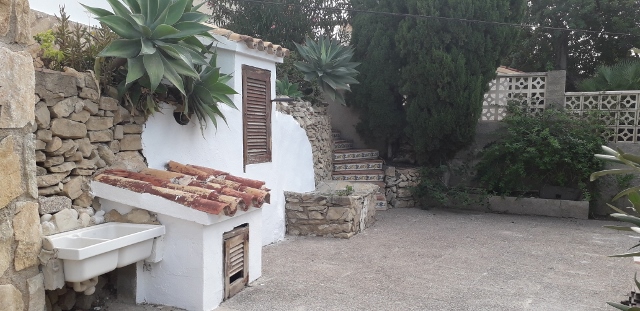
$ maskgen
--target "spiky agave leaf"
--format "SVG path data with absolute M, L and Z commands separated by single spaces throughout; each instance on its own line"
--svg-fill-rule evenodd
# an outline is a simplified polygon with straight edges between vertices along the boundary
M 201 131 L 203 134 L 207 124 L 206 120 L 211 119 L 213 126 L 217 128 L 217 117 L 221 118 L 225 123 L 227 122 L 225 117 L 218 107 L 219 103 L 224 104 L 232 108 L 237 109 L 230 96 L 238 93 L 226 84 L 233 76 L 229 74 L 220 74 L 220 67 L 216 67 L 216 53 L 214 53 L 211 58 L 208 66 L 198 66 L 199 71 L 198 80 L 191 77 L 185 77 L 185 88 L 188 93 L 184 97 L 184 113 L 187 115 L 193 113 L 199 121 Z
M 196 11 L 197 7 L 193 7 L 193 0 L 106 0 L 111 7 L 112 11 L 87 6 L 83 5 L 88 11 L 97 16 L 98 20 L 108 27 L 122 38 L 114 41 L 100 52 L 101 57 L 127 58 L 127 71 L 125 83 L 121 88 L 122 94 L 134 86 L 148 89 L 135 104 L 144 111 L 158 111 L 157 103 L 152 104 L 149 100 L 158 89 L 162 80 L 168 82 L 186 96 L 182 76 L 199 79 L 199 73 L 194 66 L 201 65 L 208 65 L 204 57 L 204 46 L 196 36 L 213 37 L 207 32 L 213 28 L 201 23 L 207 19 L 207 15 Z
M 308 37 L 304 45 L 295 44 L 304 62 L 298 62 L 293 65 L 304 74 L 304 79 L 311 82 L 317 80 L 325 96 L 344 105 L 346 104 L 340 91 L 350 91 L 349 84 L 357 84 L 358 82 L 355 78 L 359 72 L 355 69 L 360 63 L 350 62 L 353 55 L 353 49 L 327 37 L 320 39 L 316 42 Z

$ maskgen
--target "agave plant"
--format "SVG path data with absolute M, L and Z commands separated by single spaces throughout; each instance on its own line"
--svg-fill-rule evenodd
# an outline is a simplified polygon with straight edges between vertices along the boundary
M 218 107 L 218 103 L 222 103 L 237 110 L 237 108 L 229 96 L 238 93 L 226 84 L 232 78 L 232 74 L 220 74 L 220 68 L 216 66 L 216 56 L 215 52 L 211 58 L 208 66 L 197 66 L 199 73 L 198 80 L 191 77 L 185 77 L 185 88 L 186 94 L 183 98 L 183 110 L 182 114 L 188 118 L 194 114 L 199 121 L 202 132 L 206 126 L 206 117 L 210 119 L 215 127 L 217 127 L 216 116 L 220 116 L 226 123 L 226 119 Z
M 203 4 L 193 7 L 193 0 L 123 0 L 124 4 L 118 0 L 107 0 L 114 12 L 98 8 L 84 6 L 88 11 L 96 15 L 98 20 L 121 37 L 104 48 L 98 56 L 105 57 L 112 57 L 126 60 L 126 76 L 118 88 L 121 96 L 128 92 L 126 99 L 136 107 L 150 114 L 158 110 L 158 105 L 153 94 L 166 92 L 166 87 L 160 83 L 164 79 L 183 94 L 187 94 L 182 77 L 200 79 L 200 73 L 196 70 L 196 66 L 209 66 L 203 53 L 205 47 L 196 36 L 212 37 L 207 33 L 211 28 L 202 24 L 208 17 L 196 10 Z
M 605 170 L 593 173 L 591 176 L 591 182 L 605 175 L 623 175 L 640 173 L 640 156 L 626 153 L 620 150 L 614 150 L 606 146 L 602 146 L 603 154 L 595 154 L 596 158 L 618 164 L 625 164 L 627 168 Z M 604 226 L 610 229 L 640 233 L 640 218 L 629 214 L 622 209 L 608 203 L 608 206 L 617 212 L 609 215 L 617 220 L 629 223 L 632 226 Z M 626 208 L 640 214 L 640 186 L 634 186 L 619 192 L 611 201 L 615 201 L 626 196 L 632 206 Z M 632 307 L 616 303 L 608 302 L 608 304 L 620 310 L 627 311 L 640 311 L 639 307 Z M 612 257 L 633 257 L 640 256 L 640 251 L 636 250 L 625 253 L 609 256 Z M 640 289 L 640 284 L 637 279 L 637 274 L 634 278 L 636 286 Z M 640 243 L 630 248 L 632 250 L 640 247 Z
M 298 98 L 302 97 L 303 93 L 302 92 L 298 90 L 298 84 L 296 83 L 290 83 L 288 79 L 289 78 L 285 76 L 282 80 L 276 80 L 276 93 L 279 95 L 287 96 L 291 98 Z
M 299 62 L 295 63 L 296 68 L 302 72 L 305 80 L 312 82 L 316 80 L 322 89 L 324 96 L 330 99 L 345 105 L 345 101 L 341 91 L 345 90 L 350 91 L 350 84 L 359 84 L 355 77 L 359 72 L 355 69 L 360 63 L 350 62 L 353 55 L 353 49 L 327 37 L 323 37 L 317 42 L 307 38 L 304 46 L 296 44 L 297 49 L 304 62 Z

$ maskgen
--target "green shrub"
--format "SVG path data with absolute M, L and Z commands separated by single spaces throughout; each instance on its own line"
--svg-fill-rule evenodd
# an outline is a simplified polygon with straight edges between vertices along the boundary
M 581 81 L 578 85 L 578 90 L 585 92 L 628 90 L 635 90 L 640 89 L 640 60 L 624 60 L 611 66 L 604 65 L 597 68 L 595 75 L 592 77 Z
M 219 102 L 236 108 L 228 96 L 237 93 L 225 84 L 231 77 L 226 75 L 220 75 L 219 68 L 215 68 L 215 58 L 209 62 L 205 59 L 210 54 L 213 43 L 205 47 L 200 38 L 216 41 L 208 32 L 212 28 L 202 23 L 209 17 L 197 10 L 205 3 L 194 6 L 192 0 L 107 0 L 113 12 L 99 8 L 84 6 L 88 11 L 96 15 L 97 19 L 121 37 L 103 48 L 98 56 L 114 61 L 110 69 L 119 73 L 113 81 L 118 84 L 118 92 L 126 104 L 148 116 L 160 110 L 159 106 L 160 102 L 172 103 L 183 111 L 177 111 L 176 121 L 181 124 L 189 121 L 194 113 L 200 124 L 201 131 L 206 127 L 207 117 L 217 128 L 217 116 L 225 120 L 224 116 L 218 107 Z
M 290 83 L 287 77 L 283 77 L 285 78 L 276 80 L 276 91 L 277 95 L 287 96 L 291 98 L 299 98 L 303 95 L 302 94 L 298 89 L 298 84 L 296 83 Z
M 434 205 L 448 207 L 455 206 L 481 205 L 486 204 L 488 193 L 483 189 L 470 188 L 463 186 L 464 180 L 459 184 L 450 186 L 445 177 L 449 172 L 454 171 L 456 175 L 463 176 L 470 176 L 469 171 L 469 167 L 465 166 L 458 167 L 454 169 L 446 165 L 442 165 L 437 167 L 421 167 L 419 174 L 419 183 L 411 189 L 412 193 L 422 208 L 428 208 Z
M 53 30 L 50 29 L 44 32 L 39 33 L 34 36 L 34 40 L 39 44 L 42 52 L 41 59 L 43 62 L 45 67 L 51 69 L 61 69 L 60 65 L 64 59 L 65 56 L 63 52 L 58 49 L 55 45 L 56 38 L 53 33 Z
M 502 195 L 537 190 L 544 184 L 577 188 L 581 189 L 586 199 L 591 200 L 595 187 L 589 183 L 590 173 L 602 168 L 602 162 L 592 157 L 604 142 L 603 135 L 606 129 L 605 124 L 597 113 L 582 115 L 575 115 L 558 109 L 547 109 L 539 114 L 532 114 L 525 103 L 511 102 L 508 108 L 508 114 L 503 121 L 506 126 L 506 132 L 500 139 L 483 150 L 477 169 L 477 178 L 489 190 Z
M 69 15 L 65 11 L 64 5 L 59 8 L 59 16 L 55 16 L 57 21 L 56 26 L 49 30 L 35 35 L 34 38 L 41 46 L 41 58 L 46 68 L 59 71 L 64 69 L 64 67 L 69 67 L 81 72 L 88 70 L 94 70 L 97 72 L 102 72 L 101 68 L 96 69 L 96 58 L 100 51 L 114 40 L 119 37 L 108 28 L 101 24 L 100 27 L 90 27 L 80 24 L 72 22 Z M 100 77 L 103 82 L 109 82 L 110 78 L 110 73 L 106 76 Z M 101 62 L 100 66 L 109 64 L 109 62 Z
M 298 53 L 292 50 L 289 56 L 284 58 L 282 63 L 277 64 L 277 69 L 276 74 L 278 80 L 282 80 L 287 79 L 290 83 L 298 85 L 298 89 L 302 92 L 301 98 L 314 104 L 317 104 L 323 101 L 322 93 L 318 84 L 317 81 L 310 82 L 305 80 L 302 72 L 296 68 L 295 63 L 302 61 L 302 59 Z

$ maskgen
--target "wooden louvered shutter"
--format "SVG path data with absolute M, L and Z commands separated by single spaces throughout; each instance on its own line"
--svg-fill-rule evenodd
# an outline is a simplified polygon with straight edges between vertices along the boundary
M 266 70 L 245 65 L 242 66 L 243 81 L 243 114 L 244 136 L 244 165 L 258 163 L 271 162 L 271 72 Z
M 233 296 L 242 290 L 248 283 L 249 276 L 248 271 L 249 253 L 248 255 L 249 243 L 249 229 L 247 225 L 243 227 L 238 227 L 231 231 L 224 233 L 223 237 L 224 241 L 224 282 L 225 300 Z

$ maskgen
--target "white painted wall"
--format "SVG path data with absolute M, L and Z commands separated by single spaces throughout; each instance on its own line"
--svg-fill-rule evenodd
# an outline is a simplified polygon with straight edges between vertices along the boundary
M 164 214 L 165 211 L 170 212 L 176 208 L 186 209 L 171 201 L 157 201 L 155 196 L 137 194 L 130 191 L 115 191 L 116 195 L 111 197 L 122 202 L 129 198 L 136 206 L 144 208 L 153 203 L 153 211 L 157 213 L 157 219 L 165 226 L 164 245 L 165 250 L 162 260 L 157 263 L 145 265 L 143 261 L 136 263 L 136 302 L 167 305 L 181 308 L 191 311 L 209 311 L 215 309 L 224 299 L 223 258 L 223 234 L 245 223 L 249 224 L 249 283 L 261 277 L 262 249 L 261 243 L 256 243 L 251 239 L 260 238 L 262 231 L 262 210 L 253 208 L 246 212 L 239 212 L 233 217 L 220 216 L 215 223 L 204 225 L 191 221 L 189 215 L 181 219 Z M 121 203 L 101 198 L 102 208 L 107 212 L 114 209 L 123 214 L 128 213 L 134 207 Z M 112 186 L 92 183 L 99 193 L 112 192 Z M 137 204 L 144 200 L 145 204 Z
M 283 191 L 307 192 L 315 189 L 312 150 L 305 132 L 291 116 L 276 112 L 274 104 L 272 111 L 272 162 L 259 164 L 248 165 L 244 173 L 243 168 L 242 94 L 232 96 L 238 110 L 222 105 L 221 110 L 227 119 L 228 125 L 219 118 L 217 131 L 210 122 L 203 136 L 196 121 L 184 126 L 179 125 L 173 120 L 172 107 L 165 107 L 162 114 L 156 114 L 147 120 L 143 135 L 143 152 L 151 168 L 162 169 L 169 160 L 209 167 L 229 172 L 234 175 L 265 181 L 267 187 L 271 189 L 271 204 L 265 204 L 262 208 L 263 223 L 262 244 L 266 245 L 282 239 L 285 233 L 284 198 Z M 270 70 L 272 74 L 272 94 L 275 94 L 275 65 L 280 59 L 267 53 L 249 49 L 243 44 L 230 41 L 223 37 L 218 37 L 218 65 L 223 73 L 234 73 L 234 78 L 229 83 L 239 94 L 242 90 L 241 68 L 243 64 Z

